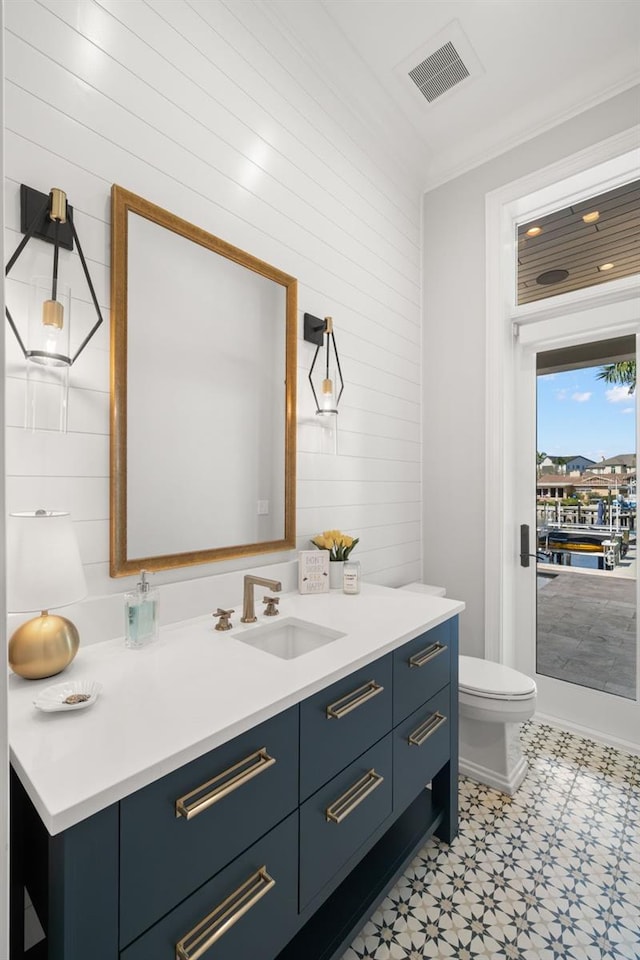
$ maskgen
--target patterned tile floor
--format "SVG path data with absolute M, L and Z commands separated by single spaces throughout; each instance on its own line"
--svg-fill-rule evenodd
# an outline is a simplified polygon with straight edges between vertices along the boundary
M 523 726 L 522 739 L 530 764 L 524 783 L 512 798 L 462 777 L 460 781 L 460 834 L 450 847 L 432 837 L 344 955 L 343 960 L 422 960 L 426 958 L 455 958 L 459 960 L 640 960 L 640 759 L 545 725 L 530 723 Z

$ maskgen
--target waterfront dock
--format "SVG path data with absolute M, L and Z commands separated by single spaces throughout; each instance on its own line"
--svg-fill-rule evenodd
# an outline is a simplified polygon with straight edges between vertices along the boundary
M 537 673 L 631 699 L 635 698 L 636 676 L 636 550 L 635 543 L 615 571 L 609 573 L 587 568 L 567 568 L 552 564 L 538 564 L 537 619 Z

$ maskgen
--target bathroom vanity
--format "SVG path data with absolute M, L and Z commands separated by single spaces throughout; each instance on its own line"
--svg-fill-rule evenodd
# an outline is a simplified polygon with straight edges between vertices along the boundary
M 30 685 L 13 676 L 10 693 L 13 778 L 12 852 L 15 917 L 11 960 L 23 957 L 19 925 L 22 885 L 26 885 L 46 932 L 48 960 L 272 960 L 337 960 L 408 862 L 432 832 L 449 842 L 457 832 L 457 618 L 463 603 L 366 586 L 358 597 L 334 593 L 320 597 L 283 594 L 280 617 L 220 633 L 209 616 L 162 629 L 157 643 L 138 651 L 125 650 L 120 639 L 86 648 L 73 664 L 73 679 L 98 679 L 105 689 L 94 706 L 74 713 L 40 714 L 31 705 L 36 692 L 59 677 Z

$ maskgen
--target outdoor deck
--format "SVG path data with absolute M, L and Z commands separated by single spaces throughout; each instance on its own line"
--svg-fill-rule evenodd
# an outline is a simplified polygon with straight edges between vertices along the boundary
M 632 699 L 635 695 L 636 647 L 636 603 L 635 556 L 631 556 L 624 565 L 609 572 L 588 571 L 547 564 L 538 564 L 538 673 Z

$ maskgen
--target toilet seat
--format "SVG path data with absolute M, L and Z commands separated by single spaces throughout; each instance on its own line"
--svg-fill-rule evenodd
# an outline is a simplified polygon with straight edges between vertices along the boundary
M 490 661 L 461 655 L 459 659 L 459 692 L 467 696 L 500 701 L 521 701 L 535 698 L 537 691 L 535 682 L 529 677 L 510 667 Z

